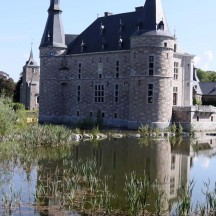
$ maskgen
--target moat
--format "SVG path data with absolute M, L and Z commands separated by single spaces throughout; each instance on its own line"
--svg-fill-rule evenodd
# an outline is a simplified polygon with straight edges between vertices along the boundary
M 145 175 L 150 182 L 149 187 L 157 181 L 157 185 L 163 193 L 160 202 L 160 208 L 167 211 L 163 215 L 170 215 L 173 210 L 178 204 L 178 194 L 179 188 L 192 184 L 194 184 L 192 196 L 192 208 L 195 209 L 197 203 L 205 203 L 205 197 L 203 193 L 208 185 L 209 190 L 213 190 L 216 180 L 215 165 L 216 167 L 216 137 L 212 137 L 202 141 L 176 139 L 171 141 L 165 138 L 155 139 L 139 139 L 131 138 L 111 139 L 78 142 L 71 145 L 52 148 L 41 148 L 33 149 L 21 148 L 17 145 L 13 143 L 8 144 L 0 143 L 0 209 L 1 215 L 33 215 L 37 216 L 54 215 L 82 215 L 80 212 L 86 211 L 89 215 L 102 215 L 99 210 L 104 208 L 103 215 L 113 215 L 116 208 L 119 215 L 126 215 L 125 211 L 131 216 L 131 202 L 129 198 L 129 190 L 126 190 L 131 182 L 129 180 L 127 185 L 126 180 L 135 176 L 138 178 Z M 149 211 L 154 211 L 154 198 L 155 194 L 150 192 L 146 209 Z M 99 201 L 93 198 L 97 193 L 104 199 Z M 97 179 L 103 179 L 104 184 L 98 186 L 101 182 Z

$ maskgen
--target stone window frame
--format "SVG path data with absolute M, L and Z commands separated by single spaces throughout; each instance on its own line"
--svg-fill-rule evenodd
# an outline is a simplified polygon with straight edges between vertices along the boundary
M 94 102 L 97 103 L 104 103 L 105 101 L 105 85 L 102 85 L 98 84 L 100 85 L 95 85 L 94 88 Z
M 154 83 L 148 83 L 147 98 L 147 103 L 149 104 L 153 104 L 154 98 Z
M 82 63 L 80 61 L 78 64 L 78 79 L 81 79 L 82 73 Z
M 151 54 L 148 56 L 148 74 L 149 76 L 153 76 L 155 71 L 155 55 Z
M 39 96 L 40 95 L 36 96 L 36 104 L 39 104 Z
M 118 117 L 118 113 L 116 111 L 114 114 L 114 119 L 117 119 Z
M 175 192 L 175 177 L 170 177 L 170 195 L 173 195 Z
M 171 170 L 175 170 L 176 158 L 175 154 L 174 156 L 173 154 L 171 157 Z
M 98 75 L 99 79 L 101 79 L 103 74 L 103 70 L 104 66 L 102 62 L 101 62 L 99 63 L 98 64 L 98 69 L 97 67 Z
M 177 80 L 178 80 L 179 76 L 179 62 L 176 62 L 175 60 L 174 65 L 174 79 Z
M 114 99 L 115 103 L 118 103 L 119 101 L 119 86 L 117 83 L 114 88 Z
M 178 87 L 177 86 L 173 86 L 173 106 L 177 106 L 178 102 Z
M 119 78 L 120 65 L 120 61 L 118 59 L 116 62 L 115 73 L 115 77 L 118 78 Z
M 77 102 L 81 102 L 81 86 L 79 84 L 77 87 Z

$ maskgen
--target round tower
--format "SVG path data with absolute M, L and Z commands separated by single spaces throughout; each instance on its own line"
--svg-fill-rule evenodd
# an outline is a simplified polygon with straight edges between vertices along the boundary
M 40 47 L 40 66 L 41 70 L 40 79 L 40 97 L 39 118 L 39 122 L 43 123 L 44 122 L 53 122 L 52 116 L 54 112 L 58 109 L 57 105 L 60 106 L 58 96 L 59 98 L 59 94 L 58 90 L 59 88 L 59 84 L 56 78 L 56 73 L 52 72 L 61 67 L 62 57 L 66 51 L 67 47 L 65 43 L 65 36 L 62 22 L 61 17 L 60 0 L 50 0 L 50 5 L 48 11 L 48 16 L 45 28 L 41 42 Z
M 170 34 L 166 20 L 160 0 L 147 0 L 143 9 L 143 15 L 139 20 L 139 25 L 135 34 L 131 38 L 131 78 L 130 87 L 129 128 L 136 128 L 143 124 L 143 125 L 147 124 L 155 127 L 164 128 L 170 124 L 172 114 L 173 96 L 173 87 L 172 83 L 173 79 L 173 58 L 175 38 Z

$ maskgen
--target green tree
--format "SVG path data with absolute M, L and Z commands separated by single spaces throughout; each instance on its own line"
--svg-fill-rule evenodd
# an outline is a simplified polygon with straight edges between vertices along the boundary
M 200 81 L 203 82 L 216 82 L 216 72 L 214 71 L 205 71 L 201 69 L 197 69 L 197 75 Z
M 8 97 L 13 97 L 15 88 L 15 84 L 12 78 L 10 78 L 8 74 L 2 71 L 0 71 L 0 95 L 4 95 Z

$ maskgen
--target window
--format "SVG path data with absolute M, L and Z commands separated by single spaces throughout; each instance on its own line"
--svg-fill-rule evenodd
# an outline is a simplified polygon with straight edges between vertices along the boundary
M 101 114 L 102 119 L 103 118 L 105 118 L 105 113 L 103 111 Z
M 93 112 L 90 112 L 90 117 L 93 117 Z
M 174 62 L 174 79 L 177 80 L 178 78 L 178 74 L 179 68 L 178 70 L 179 64 L 178 62 Z
M 80 62 L 78 65 L 78 79 L 81 79 L 82 68 L 82 64 Z
M 36 103 L 39 104 L 39 96 L 37 96 L 36 99 Z
M 103 70 L 103 63 L 98 63 L 98 77 L 101 78 L 102 78 Z
M 118 117 L 117 113 L 114 113 L 114 118 L 117 119 Z
M 154 63 L 155 61 L 154 56 L 149 56 L 149 75 L 153 75 L 154 73 Z
M 117 103 L 119 100 L 119 86 L 117 85 L 115 85 L 115 102 Z
M 177 45 L 175 44 L 174 44 L 174 51 L 175 53 L 177 49 Z
M 170 180 L 170 195 L 173 195 L 175 191 L 174 188 L 175 190 L 175 177 L 171 177 Z
M 167 47 L 167 43 L 165 41 L 164 46 L 165 47 Z
M 177 105 L 177 100 L 178 102 L 177 98 L 178 100 L 178 87 L 173 87 L 173 105 Z
M 214 117 L 212 115 L 211 117 L 211 122 L 215 121 L 214 120 Z
M 78 110 L 77 112 L 77 116 L 78 118 L 80 114 Z
M 119 65 L 120 67 L 119 61 L 116 61 L 116 78 L 119 78 Z
M 149 104 L 153 103 L 153 84 L 148 84 L 148 102 Z
M 77 101 L 80 102 L 81 88 L 79 85 L 77 88 Z
M 103 103 L 104 101 L 104 85 L 95 85 L 95 95 L 94 99 L 95 97 L 95 102 L 98 103 Z
M 199 116 L 197 116 L 197 122 L 199 122 Z
M 172 155 L 171 160 L 171 170 L 174 170 L 175 168 L 175 163 L 176 159 L 174 155 Z

